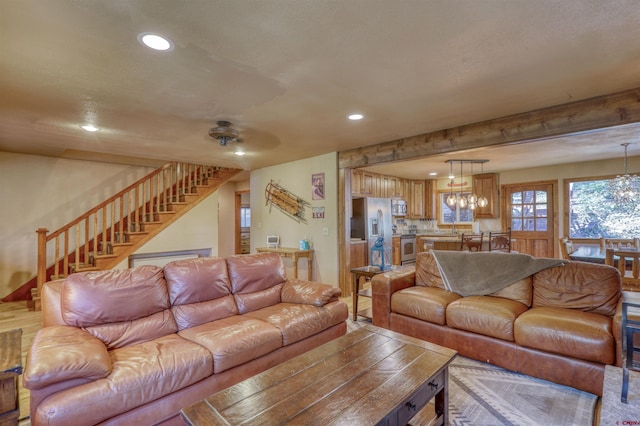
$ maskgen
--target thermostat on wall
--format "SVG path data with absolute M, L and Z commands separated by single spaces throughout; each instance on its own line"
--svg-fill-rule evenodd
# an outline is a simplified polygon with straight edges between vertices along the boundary
M 270 248 L 278 248 L 279 246 L 279 236 L 271 235 L 269 236 L 267 236 L 267 247 Z

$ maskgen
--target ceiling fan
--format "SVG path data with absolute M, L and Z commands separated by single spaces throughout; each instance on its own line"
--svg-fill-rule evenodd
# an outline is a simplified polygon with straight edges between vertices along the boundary
M 224 120 L 216 121 L 217 127 L 210 128 L 208 132 L 209 136 L 219 141 L 220 146 L 226 146 L 232 142 L 240 142 L 239 136 L 239 132 L 235 129 L 231 127 L 232 123 L 228 121 Z

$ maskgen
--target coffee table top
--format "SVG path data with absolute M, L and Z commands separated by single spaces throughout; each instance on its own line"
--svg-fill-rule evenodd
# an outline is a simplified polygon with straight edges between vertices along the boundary
M 336 423 L 355 425 L 370 425 L 378 423 L 390 412 L 434 376 L 446 368 L 456 355 L 456 351 L 367 324 L 354 331 L 219 392 L 182 410 L 183 418 L 192 425 L 241 424 L 313 424 L 324 425 Z

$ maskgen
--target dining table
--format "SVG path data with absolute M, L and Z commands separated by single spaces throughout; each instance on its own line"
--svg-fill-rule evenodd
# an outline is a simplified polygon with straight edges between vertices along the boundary
M 606 249 L 604 249 L 599 245 L 584 245 L 579 247 L 573 252 L 569 256 L 571 260 L 587 262 L 594 263 L 605 264 Z M 614 265 L 617 265 L 618 256 L 614 256 Z M 628 248 L 624 248 L 624 250 L 635 250 Z M 627 261 L 627 265 L 631 265 L 629 261 Z
M 606 250 L 602 249 L 601 245 L 582 245 L 584 246 L 579 246 L 576 250 L 569 254 L 571 260 L 603 264 L 605 263 L 605 258 Z

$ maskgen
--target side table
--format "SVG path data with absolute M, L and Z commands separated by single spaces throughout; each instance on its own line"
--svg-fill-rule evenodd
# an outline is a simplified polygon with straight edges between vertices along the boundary
M 312 281 L 313 259 L 314 250 L 303 250 L 294 248 L 278 247 L 277 248 L 271 247 L 263 247 L 255 249 L 258 253 L 265 252 L 273 252 L 278 254 L 282 257 L 288 257 L 292 258 L 294 278 L 298 279 L 298 258 L 307 258 L 308 264 L 307 276 L 309 281 Z
M 369 266 L 363 266 L 350 269 L 352 276 L 352 290 L 353 312 L 353 320 L 357 322 L 357 316 L 360 315 L 367 318 L 371 318 L 372 314 L 370 309 L 363 310 L 362 312 L 358 312 L 358 297 L 361 296 L 371 298 L 372 296 L 372 292 L 371 288 L 360 290 L 360 277 L 370 278 L 377 274 L 383 272 L 379 267 Z
M 19 401 L 17 381 L 19 376 L 22 372 L 22 344 L 21 346 L 22 332 L 21 328 L 9 331 L 0 333 L 0 425 L 17 425 L 19 418 Z

